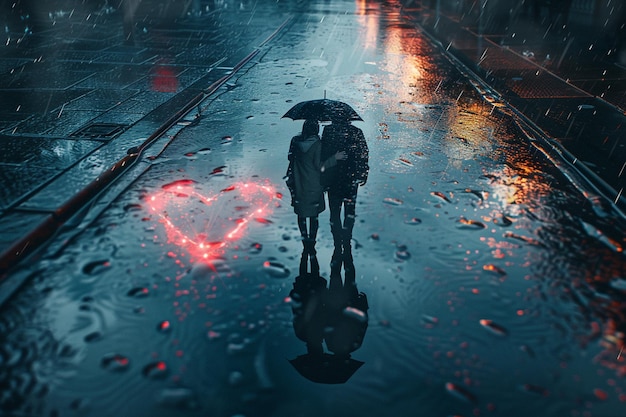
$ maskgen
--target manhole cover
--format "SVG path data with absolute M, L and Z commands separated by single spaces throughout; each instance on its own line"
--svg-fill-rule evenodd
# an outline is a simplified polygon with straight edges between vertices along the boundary
M 95 123 L 84 127 L 75 132 L 71 134 L 72 137 L 76 137 L 94 139 L 100 139 L 107 140 L 112 138 L 118 135 L 125 130 L 127 126 L 125 125 L 109 123 Z

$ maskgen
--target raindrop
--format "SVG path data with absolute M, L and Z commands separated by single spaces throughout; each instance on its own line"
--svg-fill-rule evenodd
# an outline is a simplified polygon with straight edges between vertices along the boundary
M 96 331 L 91 333 L 90 333 L 85 336 L 84 339 L 85 342 L 90 343 L 100 340 L 102 338 L 102 334 L 100 332 Z
M 141 298 L 146 297 L 149 295 L 149 289 L 146 287 L 135 287 L 128 291 L 127 295 L 131 297 L 137 298 Z
M 406 245 L 399 245 L 396 250 L 395 255 L 396 260 L 403 261 L 410 259 L 411 255 L 408 251 Z
M 508 332 L 504 327 L 488 319 L 481 319 L 479 322 L 481 326 L 482 326 L 489 331 L 494 334 L 500 336 L 505 336 L 509 333 Z
M 398 206 L 403 204 L 403 201 L 397 198 L 393 198 L 389 197 L 383 200 L 384 203 L 395 206 Z
M 173 188 L 180 187 L 188 186 L 196 183 L 196 181 L 189 179 L 181 179 L 183 180 L 179 180 L 166 184 L 162 185 L 163 190 L 169 190 Z
M 538 241 L 532 238 L 520 235 L 515 234 L 511 232 L 506 232 L 503 237 L 508 237 L 516 239 L 529 244 L 538 246 L 542 246 L 542 244 Z
M 142 206 L 139 204 L 128 204 L 123 207 L 124 211 L 129 212 L 134 211 L 138 211 L 142 210 Z
M 460 223 L 460 224 L 459 228 L 470 229 L 485 229 L 487 226 L 483 223 L 479 221 L 468 219 L 461 217 L 458 222 Z
M 59 349 L 58 354 L 60 357 L 69 358 L 73 357 L 77 354 L 77 350 L 73 347 L 69 345 L 64 345 Z M 8 366 L 8 362 L 7 360 L 7 364 Z
M 497 266 L 492 264 L 487 264 L 483 266 L 483 270 L 496 273 L 499 275 L 506 275 L 506 273 L 504 270 Z
M 160 392 L 157 397 L 157 403 L 164 407 L 179 409 L 183 410 L 194 409 L 198 406 L 194 393 L 191 389 L 184 387 L 175 387 L 171 388 L 166 388 L 161 391 Z
M 171 325 L 170 321 L 166 320 L 164 320 L 157 325 L 157 330 L 161 333 L 169 333 L 171 330 Z
M 593 392 L 597 399 L 604 401 L 608 399 L 608 395 L 604 390 L 597 388 L 593 390 Z
M 432 195 L 440 198 L 449 203 L 451 203 L 450 199 L 441 192 L 437 191 L 436 191 L 429 193 Z
M 257 254 L 261 252 L 263 247 L 264 246 L 260 243 L 256 242 L 251 244 L 249 252 L 252 254 Z
M 479 190 L 471 189 L 467 188 L 466 190 L 465 188 L 465 192 L 473 194 L 477 196 L 480 200 L 484 200 L 484 196 L 483 191 Z
M 106 355 L 102 357 L 101 362 L 101 367 L 107 370 L 115 372 L 119 372 L 127 370 L 129 367 L 130 362 L 128 358 L 124 356 L 119 354 L 112 353 Z
M 445 385 L 447 392 L 453 396 L 463 401 L 473 403 L 476 401 L 476 397 L 470 391 L 463 387 L 457 384 L 448 381 Z
M 410 160 L 403 158 L 399 158 L 400 163 L 407 166 L 413 166 L 413 164 Z
M 90 262 L 83 266 L 82 270 L 84 274 L 91 275 L 97 275 L 105 270 L 110 266 L 110 262 L 107 260 L 99 260 L 97 261 Z
M 197 151 L 197 153 L 201 155 L 206 155 L 212 152 L 210 148 L 203 148 Z
M 433 327 L 438 324 L 438 320 L 439 321 L 437 317 L 427 315 L 423 314 L 421 318 L 422 323 L 424 323 L 428 328 Z
M 410 219 L 405 221 L 404 223 L 408 225 L 418 225 L 422 223 L 422 220 L 418 218 L 412 218 Z
M 510 226 L 513 222 L 510 218 L 505 215 L 501 214 L 503 215 L 500 215 L 499 219 L 494 219 L 494 223 L 501 225 L 501 226 L 506 227 Z
M 224 172 L 224 168 L 226 168 L 227 167 L 223 165 L 216 168 L 213 168 L 213 171 L 210 172 L 212 173 L 208 175 L 213 175 L 220 174 Z
M 283 278 L 288 277 L 290 273 L 289 269 L 282 264 L 278 262 L 272 261 L 265 261 L 263 264 L 263 268 L 266 273 L 270 276 L 274 278 Z
M 168 369 L 166 364 L 162 361 L 156 361 L 158 362 L 153 362 L 147 365 L 143 368 L 142 373 L 145 377 L 152 379 L 161 379 L 165 378 L 168 374 Z

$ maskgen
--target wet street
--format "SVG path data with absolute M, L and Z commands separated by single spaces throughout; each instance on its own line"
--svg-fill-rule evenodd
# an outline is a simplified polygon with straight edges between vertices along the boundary
M 145 149 L 137 166 L 121 181 L 116 193 L 71 239 L 60 236 L 38 260 L 22 267 L 29 279 L 3 304 L 0 316 L 0 411 L 6 416 L 200 416 L 233 417 L 328 416 L 399 416 L 618 417 L 626 410 L 626 300 L 625 223 L 609 205 L 578 181 L 578 175 L 545 155 L 539 142 L 529 138 L 507 107 L 494 101 L 450 60 L 397 4 L 315 0 L 297 5 L 241 3 L 241 16 L 270 33 L 286 23 L 253 59 L 167 133 L 165 140 Z M 302 242 L 284 178 L 290 141 L 302 128 L 302 122 L 281 117 L 297 102 L 325 97 L 350 103 L 363 120 L 352 123 L 363 130 L 369 149 L 369 178 L 359 189 L 352 245 L 358 291 L 366 294 L 369 310 L 348 310 L 354 320 L 368 320 L 366 335 L 351 357 L 363 363 L 344 384 L 315 383 L 302 376 L 289 361 L 306 352 L 306 344 L 294 334 L 293 320 L 298 301 L 289 295 L 298 274 Z M 333 246 L 328 209 L 321 214 L 316 246 L 322 276 L 330 281 Z

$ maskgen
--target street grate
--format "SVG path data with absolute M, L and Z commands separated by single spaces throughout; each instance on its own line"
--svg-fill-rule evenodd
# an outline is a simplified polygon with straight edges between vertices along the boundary
M 93 123 L 82 128 L 75 132 L 70 135 L 72 137 L 106 140 L 111 139 L 123 132 L 127 127 L 127 125 L 111 123 Z
M 562 80 L 544 71 L 531 72 L 527 71 L 521 71 L 518 77 L 513 77 L 505 78 L 505 82 L 508 89 L 516 94 L 521 98 L 529 99 L 546 98 L 562 98 L 589 97 L 589 94 L 574 87 Z M 494 76 L 499 77 L 499 71 L 496 71 Z

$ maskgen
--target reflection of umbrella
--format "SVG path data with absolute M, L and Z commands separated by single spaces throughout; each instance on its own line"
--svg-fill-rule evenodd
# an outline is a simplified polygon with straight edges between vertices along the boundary
M 354 121 L 362 121 L 362 119 L 351 106 L 344 102 L 326 99 L 319 99 L 301 102 L 295 105 L 283 116 L 295 120 L 313 119 L 319 121 L 343 120 Z
M 313 382 L 329 384 L 335 384 L 344 383 L 365 363 L 348 357 L 340 357 L 325 353 L 321 355 L 315 355 L 307 354 L 301 355 L 294 359 L 289 361 L 300 374 Z

